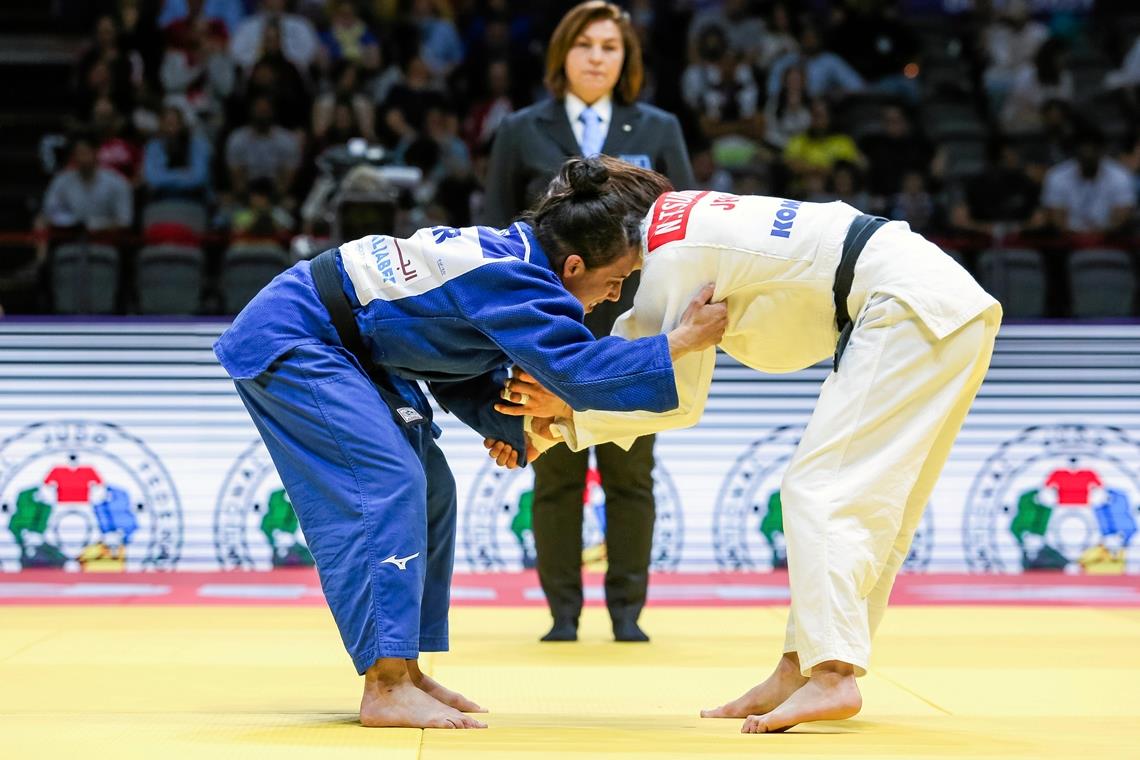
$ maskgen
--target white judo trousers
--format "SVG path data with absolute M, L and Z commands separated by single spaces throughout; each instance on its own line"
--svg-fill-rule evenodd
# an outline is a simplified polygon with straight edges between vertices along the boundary
M 837 373 L 828 376 L 808 425 L 783 478 L 781 492 L 792 604 L 783 651 L 797 653 L 805 677 L 819 663 L 836 659 L 854 665 L 858 676 L 866 673 L 872 638 L 883 616 L 894 580 L 909 552 L 915 530 L 987 370 L 1000 320 L 1000 309 L 990 309 L 942 340 L 935 338 L 906 304 L 891 296 L 870 296 L 859 316 Z

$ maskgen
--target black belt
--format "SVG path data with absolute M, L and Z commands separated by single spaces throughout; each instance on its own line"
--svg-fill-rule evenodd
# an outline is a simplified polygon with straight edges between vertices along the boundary
M 861 213 L 851 222 L 845 237 L 833 287 L 837 328 L 840 332 L 834 357 L 833 370 L 837 372 L 840 360 L 850 338 L 854 325 L 848 312 L 847 303 L 853 282 L 856 263 L 866 243 L 877 230 L 889 220 L 884 218 Z
M 405 427 L 412 427 L 427 422 L 423 415 L 399 394 L 386 370 L 376 364 L 366 349 L 361 334 L 353 316 L 352 307 L 344 291 L 340 273 L 336 260 L 339 249 L 330 249 L 320 254 L 311 261 L 311 273 L 321 301 L 330 315 L 334 327 L 343 346 L 355 356 L 376 387 L 397 422 Z

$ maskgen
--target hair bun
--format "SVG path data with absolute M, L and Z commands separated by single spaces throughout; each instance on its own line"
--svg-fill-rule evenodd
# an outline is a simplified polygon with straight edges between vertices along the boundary
M 575 195 L 600 195 L 603 186 L 609 179 L 610 175 L 609 171 L 602 161 L 596 158 L 579 158 L 569 160 L 564 168 L 566 181 Z

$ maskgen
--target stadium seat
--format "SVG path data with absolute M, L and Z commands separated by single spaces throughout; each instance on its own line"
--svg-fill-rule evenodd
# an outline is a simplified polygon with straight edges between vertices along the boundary
M 1085 249 L 1075 251 L 1070 255 L 1067 264 L 1071 293 L 1071 307 L 1072 315 L 1079 318 L 1100 317 L 1124 317 L 1132 315 L 1137 289 L 1136 275 L 1131 256 L 1125 251 L 1117 249 Z
M 179 245 L 155 245 L 145 247 L 138 252 L 136 267 L 136 286 L 138 309 L 141 314 L 154 315 L 191 315 L 199 310 L 203 276 L 204 254 L 199 247 Z
M 944 178 L 950 181 L 960 180 L 980 174 L 987 168 L 987 147 L 985 138 L 979 137 L 950 137 L 941 141 L 941 147 L 944 152 Z
M 922 121 L 925 132 L 933 140 L 940 141 L 954 137 L 961 138 L 984 139 L 987 133 L 985 124 L 977 113 L 972 103 L 967 102 L 942 100 L 928 103 L 922 109 Z
M 1045 315 L 1046 282 L 1041 254 L 1037 250 L 1025 249 L 990 249 L 981 253 L 978 260 L 978 278 L 983 287 L 1001 303 L 1006 317 L 1025 318 L 1041 317 Z
M 142 213 L 142 229 L 146 243 L 154 245 L 165 244 L 188 245 L 197 245 L 206 231 L 208 222 L 208 216 L 206 208 L 196 201 L 171 199 L 151 202 L 144 207 Z
M 236 314 L 271 280 L 290 265 L 289 256 L 283 248 L 272 243 L 258 243 L 251 242 L 234 244 L 224 254 L 222 276 L 221 274 L 223 308 L 226 314 Z
M 110 314 L 115 310 L 120 264 L 119 252 L 113 247 L 101 244 L 66 243 L 53 250 L 51 258 L 51 288 L 54 313 L 63 314 Z
M 922 64 L 920 70 L 920 81 L 925 98 L 936 98 L 942 96 L 970 96 L 974 90 L 972 74 L 968 63 L 962 59 L 948 58 L 931 58 Z

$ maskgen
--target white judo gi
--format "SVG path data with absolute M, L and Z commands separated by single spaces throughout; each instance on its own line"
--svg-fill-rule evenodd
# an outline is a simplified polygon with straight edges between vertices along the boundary
M 858 260 L 847 306 L 855 327 L 837 370 L 826 379 L 815 410 L 784 476 L 781 488 L 792 604 L 784 650 L 797 652 L 805 676 L 820 661 L 841 660 L 866 673 L 871 639 L 885 609 L 892 583 L 908 552 L 921 515 L 987 369 L 1001 317 L 1001 307 L 953 260 L 902 222 L 890 222 L 872 234 Z M 833 285 L 847 228 L 860 212 L 845 203 L 812 204 L 767 197 L 681 191 L 662 196 L 646 218 L 644 265 L 634 307 L 617 321 L 613 334 L 635 339 L 674 328 L 693 295 L 707 282 L 715 283 L 714 301 L 727 303 L 729 323 L 720 347 L 744 365 L 766 372 L 781 373 L 805 368 L 833 355 L 837 340 Z M 637 436 L 696 424 L 703 411 L 715 366 L 715 348 L 681 358 L 674 366 L 680 407 L 668 413 L 576 412 L 572 422 L 554 426 L 575 451 L 611 440 L 628 447 Z

